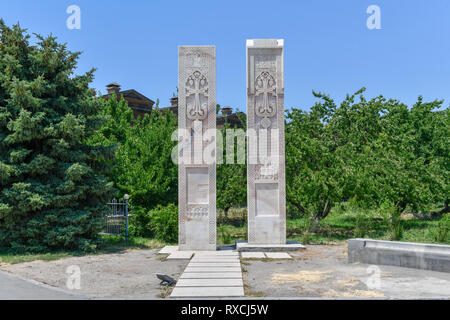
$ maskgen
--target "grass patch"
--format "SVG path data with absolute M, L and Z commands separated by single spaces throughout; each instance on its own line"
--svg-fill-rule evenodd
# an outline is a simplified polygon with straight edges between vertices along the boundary
M 388 219 L 377 214 L 377 212 L 367 212 L 361 213 L 361 211 L 352 209 L 343 212 L 333 211 L 321 223 L 317 233 L 309 233 L 302 226 L 306 218 L 287 221 L 287 234 L 288 240 L 303 242 L 306 232 L 308 236 L 309 243 L 323 244 L 339 242 L 345 241 L 351 238 L 360 237 L 383 240 L 392 240 L 392 233 Z M 440 223 L 442 217 L 426 218 L 408 217 L 407 219 L 402 218 L 400 222 L 402 227 L 402 236 L 399 241 L 426 243 L 450 244 L 450 238 L 445 239 L 436 237 L 436 231 L 442 223 Z
M 170 286 L 162 286 L 160 287 L 161 293 L 158 294 L 157 297 L 163 299 L 169 298 L 174 286 L 168 287 Z
M 245 224 L 241 226 L 229 225 L 219 225 L 217 231 L 217 244 L 220 245 L 227 245 L 234 244 L 236 240 L 243 240 L 247 239 L 247 225 Z
M 254 291 L 250 290 L 250 287 L 245 281 L 243 286 L 244 290 L 244 296 L 249 297 L 264 297 L 267 295 L 263 292 L 259 291 Z
M 37 254 L 26 253 L 22 254 L 14 253 L 7 250 L 0 250 L 0 264 L 14 264 L 34 261 L 38 260 L 49 261 L 78 256 L 93 255 L 122 252 L 121 251 L 137 249 L 152 249 L 162 247 L 164 244 L 156 240 L 147 238 L 137 237 L 130 237 L 127 243 L 123 238 L 123 237 L 107 235 L 102 235 L 103 245 L 95 253 L 87 253 L 78 251 L 58 252 L 52 252 Z
M 14 264 L 33 261 L 37 260 L 48 261 L 57 260 L 73 256 L 71 253 L 63 252 L 50 253 L 40 254 L 16 254 L 4 252 L 0 252 L 0 264 Z
M 360 209 L 354 209 L 348 204 L 344 204 L 338 208 L 332 210 L 328 216 L 320 222 L 319 230 L 315 233 L 308 232 L 311 225 L 307 216 L 295 219 L 287 219 L 287 241 L 296 241 L 306 244 L 331 244 L 344 242 L 352 238 L 361 237 L 382 240 L 390 240 L 393 238 L 392 229 L 389 224 L 389 218 L 378 211 L 364 211 Z M 420 218 L 410 215 L 402 217 L 401 221 L 402 233 L 401 241 L 425 243 L 450 244 L 450 239 L 448 232 L 450 221 L 446 216 L 429 218 Z M 235 240 L 243 240 L 247 239 L 246 210 L 230 209 L 228 216 L 230 221 L 229 225 L 222 212 L 218 211 L 220 218 L 218 237 L 217 241 L 219 245 L 234 243 Z
M 153 239 L 141 237 L 130 237 L 127 243 L 122 237 L 109 235 L 101 235 L 104 242 L 103 246 L 98 250 L 98 254 L 115 252 L 120 251 L 134 249 L 153 249 L 162 247 L 165 245 L 163 242 Z
M 267 295 L 263 292 L 257 291 L 246 290 L 248 291 L 245 291 L 245 296 L 248 297 L 264 297 Z

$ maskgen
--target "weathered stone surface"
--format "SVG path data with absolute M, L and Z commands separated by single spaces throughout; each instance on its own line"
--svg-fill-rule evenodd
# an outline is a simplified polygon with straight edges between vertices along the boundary
M 248 243 L 253 244 L 286 244 L 285 157 L 284 128 L 284 103 L 283 40 L 271 39 L 255 39 L 247 41 L 247 123 L 248 145 L 247 165 L 248 187 Z
M 266 257 L 265 256 L 263 252 L 243 252 L 242 251 L 241 256 L 243 259 L 256 258 L 262 259 Z
M 172 292 L 171 297 L 231 297 L 244 295 L 242 274 L 240 262 L 238 255 L 220 255 L 213 252 L 206 255 L 197 255 L 189 263 L 183 274 L 181 276 Z
M 265 254 L 267 258 L 272 259 L 292 259 L 292 258 L 288 253 L 282 252 L 266 252 Z
M 244 291 L 243 287 L 175 287 L 172 292 L 171 297 L 239 297 L 244 296 Z
M 177 287 L 242 287 L 243 283 L 242 278 L 238 279 L 226 278 L 216 278 L 210 279 L 212 278 L 204 279 L 190 279 L 182 278 L 184 279 L 180 279 L 177 283 Z
M 193 263 L 235 263 L 239 261 L 238 259 L 232 259 L 214 258 L 214 257 L 202 259 L 203 258 L 195 258 L 195 257 L 190 261 Z
M 159 254 L 169 254 L 175 252 L 179 250 L 179 247 L 177 246 L 166 246 L 162 248 L 158 253 Z
M 192 267 L 188 266 L 185 270 L 184 272 L 192 272 L 196 273 L 203 272 L 221 272 L 219 273 L 226 272 L 233 272 L 231 273 L 237 272 L 241 272 L 241 268 L 239 267 Z
M 178 101 L 179 105 L 178 114 L 179 144 L 178 162 L 179 186 L 179 247 L 180 251 L 189 250 L 216 250 L 216 170 L 215 155 L 209 152 L 209 157 L 204 157 L 205 151 L 210 150 L 212 146 L 215 150 L 216 106 L 216 62 L 214 46 L 179 46 L 179 55 Z M 208 132 L 212 132 L 214 136 L 208 136 Z
M 224 272 L 220 273 L 212 272 L 201 272 L 197 273 L 193 272 L 184 272 L 180 277 L 180 279 L 216 279 L 219 277 L 223 279 L 242 279 L 242 275 L 241 272 Z
M 203 256 L 201 257 L 208 256 L 212 256 L 216 257 L 227 256 L 227 257 L 232 256 L 238 256 L 238 252 L 234 251 L 217 251 L 213 252 L 209 251 L 195 251 L 195 255 L 198 257 Z
M 175 251 L 177 252 L 173 252 L 166 258 L 169 260 L 183 259 L 188 260 L 193 256 L 193 252 L 191 251 Z
M 351 263 L 357 262 L 380 265 L 390 265 L 410 268 L 423 269 L 444 272 L 450 272 L 450 245 L 423 244 L 421 243 L 400 242 L 364 239 L 350 239 L 348 242 L 348 262 Z
M 227 263 L 223 262 L 215 262 L 211 263 L 201 262 L 192 262 L 188 265 L 191 267 L 239 267 L 240 265 L 239 261 L 235 262 L 231 262 Z
M 239 252 L 270 252 L 291 251 L 302 250 L 306 249 L 306 247 L 300 244 L 293 243 L 283 244 L 252 244 L 245 242 L 238 242 L 237 244 L 236 242 L 236 247 Z

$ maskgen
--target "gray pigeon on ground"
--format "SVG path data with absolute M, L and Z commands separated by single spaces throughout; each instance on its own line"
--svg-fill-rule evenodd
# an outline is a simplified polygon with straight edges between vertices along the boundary
M 176 283 L 175 279 L 167 275 L 160 274 L 156 274 L 157 278 L 161 280 L 160 285 L 172 286 L 172 285 Z

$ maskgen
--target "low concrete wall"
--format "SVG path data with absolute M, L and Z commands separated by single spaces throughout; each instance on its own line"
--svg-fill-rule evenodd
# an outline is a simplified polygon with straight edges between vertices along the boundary
M 366 239 L 350 239 L 348 242 L 348 263 L 357 262 L 380 265 L 390 265 L 404 267 L 430 270 L 444 272 L 450 272 L 450 245 L 423 244 L 419 243 L 386 241 Z

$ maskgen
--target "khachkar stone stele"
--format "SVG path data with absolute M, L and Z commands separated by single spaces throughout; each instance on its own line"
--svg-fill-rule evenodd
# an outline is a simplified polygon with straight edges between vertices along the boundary
M 179 108 L 178 112 L 179 152 L 178 166 L 179 182 L 179 250 L 216 250 L 216 165 L 215 158 L 216 100 L 216 63 L 214 46 L 179 46 L 179 69 L 178 86 Z
M 248 181 L 248 244 L 286 244 L 285 161 L 284 122 L 284 99 L 283 40 L 271 39 L 256 39 L 247 41 L 247 111 L 248 157 L 247 169 Z

